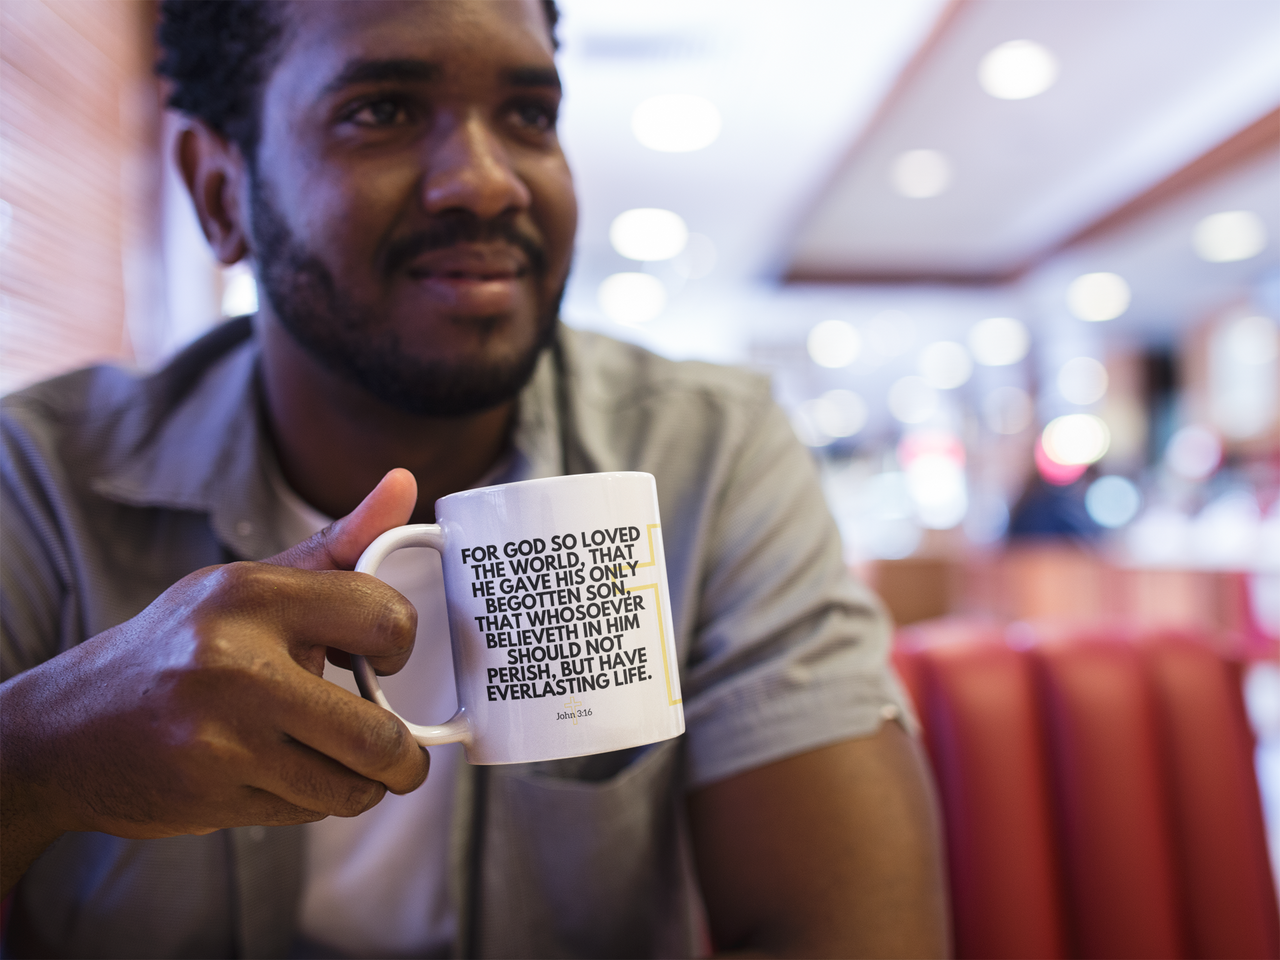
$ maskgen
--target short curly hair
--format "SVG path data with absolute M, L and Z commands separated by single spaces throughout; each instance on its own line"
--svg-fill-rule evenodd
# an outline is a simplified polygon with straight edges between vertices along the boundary
M 162 0 L 157 39 L 161 51 L 155 71 L 172 82 L 168 106 L 202 120 L 212 129 L 236 144 L 252 167 L 260 134 L 262 92 L 278 57 L 285 32 L 284 3 L 274 0 Z M 550 30 L 553 48 L 558 48 L 556 33 L 559 13 L 555 0 L 541 0 Z

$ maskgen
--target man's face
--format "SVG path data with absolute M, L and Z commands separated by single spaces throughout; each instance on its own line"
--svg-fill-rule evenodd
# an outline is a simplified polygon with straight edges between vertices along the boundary
M 560 94 L 545 15 L 537 2 L 387 2 L 313 2 L 290 5 L 283 53 L 263 92 L 261 136 L 252 181 L 252 246 L 266 294 L 265 315 L 274 317 L 321 364 L 398 408 L 420 414 L 453 415 L 484 409 L 511 398 L 525 381 L 553 325 L 569 267 L 576 216 L 572 181 L 554 130 Z

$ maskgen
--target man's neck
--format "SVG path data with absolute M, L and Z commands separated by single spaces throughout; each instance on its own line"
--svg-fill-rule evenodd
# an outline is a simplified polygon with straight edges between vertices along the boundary
M 432 522 L 435 499 L 470 486 L 491 469 L 508 446 L 515 408 L 514 401 L 478 414 L 460 417 L 421 417 L 398 411 L 325 369 L 276 324 L 268 322 L 257 325 L 262 341 L 262 382 L 269 428 L 285 481 L 308 503 L 326 515 L 340 518 L 351 511 L 391 468 L 406 467 L 416 476 L 420 495 L 412 522 Z

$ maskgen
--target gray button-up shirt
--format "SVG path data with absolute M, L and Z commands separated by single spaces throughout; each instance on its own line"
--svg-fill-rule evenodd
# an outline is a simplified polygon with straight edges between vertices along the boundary
M 460 907 L 460 953 L 482 956 L 687 956 L 709 949 L 683 815 L 685 791 L 797 753 L 872 731 L 903 702 L 885 663 L 889 630 L 872 595 L 849 579 L 811 460 L 757 375 L 699 363 L 674 363 L 603 337 L 561 329 L 521 396 L 513 447 L 523 477 L 620 470 L 650 471 L 657 480 L 687 721 L 685 736 L 650 747 L 564 761 L 463 770 L 450 875 Z M 266 557 L 281 550 L 270 479 L 273 453 L 261 420 L 256 339 L 244 318 L 224 324 L 150 377 L 102 366 L 40 384 L 4 399 L 0 563 L 0 664 L 7 679 L 136 614 L 179 578 L 208 564 Z M 302 829 L 252 827 L 201 836 L 138 841 L 91 833 L 65 834 L 36 862 L 18 887 L 6 935 L 6 955 L 174 957 L 288 955 L 294 944 L 304 838 Z

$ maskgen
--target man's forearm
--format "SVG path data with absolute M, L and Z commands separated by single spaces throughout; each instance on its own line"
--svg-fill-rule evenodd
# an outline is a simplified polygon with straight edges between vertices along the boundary
M 896 723 L 888 722 L 875 735 L 834 744 L 704 787 L 690 797 L 691 824 L 699 872 L 717 947 L 775 956 L 856 956 L 895 957 L 943 956 L 949 952 L 949 924 L 939 821 L 927 769 L 918 746 Z
M 35 736 L 42 713 L 39 692 L 42 679 L 37 670 L 14 677 L 0 686 L 0 879 L 3 891 L 0 896 L 7 896 L 35 860 L 65 830 L 57 822 L 56 805 L 42 786 L 43 777 L 37 768 L 41 750 Z

